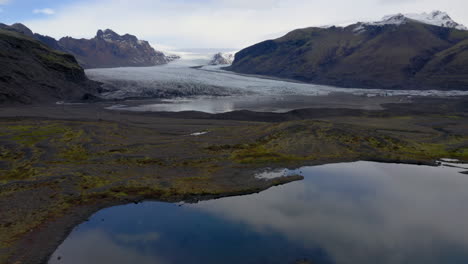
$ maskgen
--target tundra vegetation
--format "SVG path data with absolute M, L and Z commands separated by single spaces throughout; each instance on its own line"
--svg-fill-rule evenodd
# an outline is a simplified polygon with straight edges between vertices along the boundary
M 374 114 L 336 115 L 276 122 L 263 122 L 204 119 L 180 119 L 154 116 L 140 117 L 140 121 L 119 122 L 114 120 L 17 118 L 0 118 L 0 250 L 1 262 L 18 263 L 30 263 L 47 257 L 73 227 L 101 208 L 109 206 L 151 199 L 166 201 L 191 201 L 258 192 L 273 186 L 303 179 L 300 174 L 268 180 L 254 178 L 255 173 L 268 168 L 295 168 L 299 166 L 359 160 L 371 160 L 420 164 L 434 164 L 439 158 L 451 158 L 468 162 L 468 118 L 464 113 L 456 112 L 448 114 L 381 114 Z M 44 237 L 53 237 L 48 243 L 32 243 Z M 208 131 L 203 135 L 191 136 L 196 131 Z M 20 250 L 26 245 L 30 245 L 31 251 Z

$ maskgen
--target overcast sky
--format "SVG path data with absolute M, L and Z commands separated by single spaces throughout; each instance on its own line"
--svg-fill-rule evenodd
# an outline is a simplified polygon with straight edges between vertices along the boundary
M 157 47 L 174 48 L 242 48 L 263 40 L 276 37 L 296 28 L 336 24 L 344 24 L 353 22 L 378 20 L 385 15 L 399 13 L 418 13 L 439 10 L 446 11 L 457 22 L 468 25 L 468 0 L 295 0 L 96 0 L 0 0 L 0 22 L 7 23 L 22 22 L 36 32 L 59 38 L 65 36 L 92 38 L 98 29 L 110 28 L 119 33 L 131 33 L 142 39 L 148 40 Z

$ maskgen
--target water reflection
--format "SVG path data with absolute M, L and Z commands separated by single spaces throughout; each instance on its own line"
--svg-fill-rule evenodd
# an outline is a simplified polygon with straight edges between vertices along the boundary
M 176 205 L 152 202 L 106 209 L 98 213 L 88 222 L 77 228 L 57 251 L 49 263 L 145 263 L 149 261 L 153 263 L 292 263 L 300 259 L 307 259 L 314 263 L 468 263 L 468 207 L 467 176 L 459 173 L 463 169 L 450 167 L 434 167 L 357 162 L 304 168 L 299 169 L 305 177 L 304 181 L 273 188 L 260 194 L 209 201 L 181 207 Z M 118 262 L 113 262 L 115 256 L 126 254 Z M 73 262 L 81 258 L 87 261 Z M 59 262 L 57 256 L 63 257 Z
M 92 230 L 92 229 L 85 232 L 80 232 L 67 241 L 68 245 L 61 247 L 60 255 L 54 255 L 48 263 L 65 263 L 74 264 L 97 263 L 127 264 L 131 263 L 148 264 L 160 263 L 158 264 L 170 263 L 152 252 L 147 254 L 140 248 L 133 248 L 130 243 L 146 244 L 145 237 L 141 240 L 126 240 L 127 235 L 122 235 L 124 239 L 119 238 L 119 235 L 111 236 L 105 232 L 99 229 Z
M 188 98 L 168 99 L 163 100 L 159 99 L 152 99 L 137 101 L 125 101 L 124 104 L 119 104 L 108 107 L 107 109 L 114 110 L 142 111 L 147 112 L 170 112 L 193 111 L 199 111 L 209 113 L 222 113 L 240 110 L 247 110 L 259 112 L 267 112 L 284 113 L 295 109 L 312 108 L 343 108 L 369 110 L 382 110 L 381 104 L 393 102 L 408 102 L 409 98 L 395 97 L 381 97 L 370 99 L 366 97 L 346 94 L 333 94 L 329 96 L 285 95 L 237 95 L 220 97 L 208 96 L 196 96 Z

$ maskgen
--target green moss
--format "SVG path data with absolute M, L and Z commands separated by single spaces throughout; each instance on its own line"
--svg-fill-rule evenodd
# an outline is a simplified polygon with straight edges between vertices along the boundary
M 187 183 L 199 181 L 204 181 L 212 179 L 210 178 L 212 177 L 202 176 L 195 176 L 193 177 L 186 177 L 178 179 L 177 178 L 177 182 L 183 182 Z
M 414 159 L 429 160 L 444 158 L 454 158 L 468 160 L 468 153 L 467 149 L 453 149 L 449 148 L 446 144 L 436 143 L 416 143 L 407 143 L 406 145 L 402 145 L 398 146 L 396 153 L 403 157 Z
M 126 149 L 124 148 L 120 148 L 118 149 L 112 149 L 108 151 L 104 152 L 107 154 L 123 154 L 132 153 L 133 151 L 127 148 Z
M 458 149 L 452 152 L 453 156 L 454 157 L 461 160 L 468 161 L 468 148 L 460 148 L 462 149 Z
M 85 134 L 86 133 L 82 130 L 75 130 L 67 129 L 60 140 L 61 141 L 67 143 L 77 139 L 82 138 Z
M 213 151 L 213 152 L 226 151 L 240 149 L 244 149 L 249 148 L 249 144 L 245 144 L 241 145 L 242 144 L 234 145 L 229 145 L 225 144 L 227 145 L 216 145 L 207 147 L 206 150 Z
M 120 157 L 114 162 L 120 165 L 139 166 L 147 166 L 158 165 L 162 166 L 165 165 L 164 161 L 160 159 L 157 159 L 149 157 L 139 158 L 141 157 Z
M 10 149 L 8 149 L 2 146 L 0 146 L 0 160 L 7 160 L 12 161 L 20 159 L 24 156 L 24 153 L 15 151 Z
M 79 177 L 80 187 L 81 189 L 86 190 L 94 188 L 97 188 L 105 186 L 113 182 L 109 179 L 104 178 L 101 176 L 92 176 L 88 174 L 80 173 L 78 173 L 74 175 L 76 175 Z
M 258 146 L 254 146 L 245 149 L 234 151 L 231 156 L 231 159 L 237 162 L 242 163 L 267 163 L 283 162 L 303 160 L 307 159 L 305 158 L 292 155 L 288 155 L 275 152 L 272 151 L 263 146 L 259 145 Z
M 15 126 L 8 126 L 9 133 L 12 137 L 13 140 L 21 144 L 28 146 L 33 146 L 39 142 L 49 139 L 52 137 L 63 134 L 67 131 L 67 128 L 62 126 L 56 125 L 35 126 L 31 125 L 19 125 Z
M 214 194 L 224 191 L 217 187 L 212 183 L 212 178 L 207 176 L 196 176 L 194 177 L 179 178 L 175 181 L 172 188 L 169 189 L 168 195 L 181 194 Z
M 112 194 L 113 196 L 118 198 L 121 197 L 119 198 L 128 197 L 129 195 L 129 194 L 125 192 L 112 192 Z
M 85 161 L 89 159 L 89 154 L 87 150 L 85 149 L 83 145 L 70 145 L 65 149 L 61 152 L 59 156 L 69 162 L 80 162 Z
M 23 180 L 32 178 L 38 175 L 39 173 L 39 169 L 33 167 L 31 163 L 29 162 L 22 162 L 24 163 L 14 164 L 14 167 L 8 170 L 0 170 L 0 181 L 3 182 L 7 182 L 13 180 Z
M 77 63 L 72 60 L 70 56 L 64 53 L 54 52 L 37 52 L 37 56 L 44 61 L 44 63 L 51 65 L 59 65 L 63 67 L 68 68 L 79 70 L 81 70 L 81 68 Z

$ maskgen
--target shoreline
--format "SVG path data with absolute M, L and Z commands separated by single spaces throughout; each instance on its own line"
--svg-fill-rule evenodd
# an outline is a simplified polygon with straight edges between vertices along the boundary
M 27 257 L 20 253 L 11 256 L 8 260 L 14 263 L 21 260 L 21 263 L 47 263 L 55 251 L 73 231 L 77 227 L 88 220 L 93 215 L 101 210 L 112 207 L 130 204 L 137 204 L 147 202 L 157 202 L 174 203 L 183 202 L 192 204 L 204 201 L 255 194 L 262 192 L 274 187 L 291 183 L 297 181 L 303 180 L 304 176 L 293 176 L 276 178 L 273 180 L 279 180 L 279 182 L 272 183 L 261 189 L 241 191 L 233 193 L 227 193 L 216 195 L 212 194 L 202 195 L 189 195 L 182 198 L 178 195 L 163 198 L 159 197 L 147 197 L 131 196 L 123 198 L 119 200 L 108 200 L 100 201 L 94 204 L 84 205 L 79 205 L 62 217 L 57 219 L 53 219 L 39 227 L 37 231 L 33 231 L 22 238 L 19 244 L 29 246 L 29 253 Z M 403 164 L 421 166 L 438 166 L 435 162 L 413 161 L 385 160 L 377 160 L 365 160 L 345 161 L 327 162 L 315 164 L 307 164 L 307 166 L 318 166 L 330 164 L 349 163 L 360 161 L 365 161 L 394 164 Z M 30 241 L 41 241 L 40 246 L 33 246 Z
M 0 174 L 5 173 L 9 179 L 0 183 L 0 209 L 6 216 L 0 220 L 0 252 L 5 261 L 13 263 L 44 263 L 72 230 L 100 209 L 117 205 L 148 200 L 175 202 L 186 200 L 194 201 L 256 193 L 274 186 L 302 179 L 298 176 L 267 181 L 255 179 L 255 172 L 267 168 L 292 168 L 363 160 L 368 161 L 426 165 L 436 165 L 436 159 L 453 158 L 468 162 L 468 115 L 466 99 L 421 98 L 410 104 L 385 104 L 385 110 L 327 109 L 303 109 L 281 114 L 242 111 L 220 114 L 209 114 L 197 112 L 165 113 L 137 113 L 122 111 L 103 110 L 101 104 L 32 106 L 3 108 L 0 114 L 0 153 L 4 161 L 0 163 Z M 207 135 L 189 136 L 198 131 L 210 131 Z M 16 174 L 12 168 L 20 171 Z

